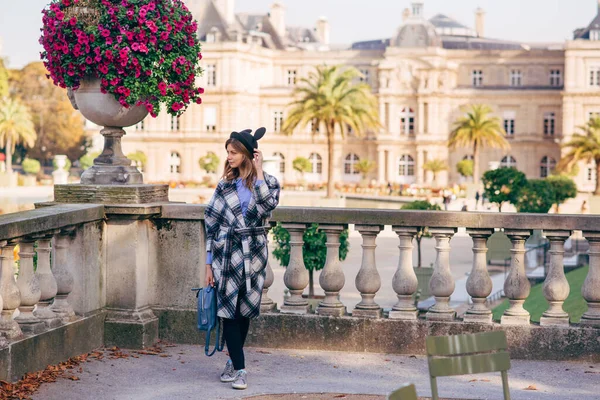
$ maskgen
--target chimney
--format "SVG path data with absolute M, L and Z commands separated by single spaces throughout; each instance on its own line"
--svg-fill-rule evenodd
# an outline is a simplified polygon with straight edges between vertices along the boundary
M 233 24 L 235 20 L 235 0 L 215 0 L 215 4 L 217 8 L 221 14 L 229 25 Z
M 281 37 L 285 37 L 286 30 L 285 23 L 285 10 L 282 4 L 277 1 L 271 5 L 269 16 L 271 22 L 277 32 Z
M 478 37 L 484 37 L 484 33 L 485 11 L 481 8 L 477 8 L 475 12 L 475 27 L 476 33 Z
M 405 8 L 402 13 L 402 21 L 405 22 L 411 15 L 410 9 L 409 8 Z
M 322 16 L 318 19 L 316 26 L 316 32 L 317 36 L 321 43 L 325 44 L 329 44 L 330 42 L 330 28 L 329 23 L 326 17 Z
M 412 3 L 412 16 L 416 18 L 424 18 L 424 12 L 423 14 L 424 8 L 424 3 L 421 1 L 416 1 Z

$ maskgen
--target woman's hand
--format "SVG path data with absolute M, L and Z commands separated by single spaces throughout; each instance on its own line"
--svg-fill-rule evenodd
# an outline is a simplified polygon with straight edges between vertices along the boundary
M 205 287 L 211 286 L 214 287 L 214 277 L 212 269 L 212 267 L 210 264 L 206 264 L 205 281 Z
M 254 156 L 253 161 L 255 165 L 257 172 L 257 179 L 262 180 L 264 180 L 263 169 L 263 155 L 261 151 L 255 148 L 254 152 Z

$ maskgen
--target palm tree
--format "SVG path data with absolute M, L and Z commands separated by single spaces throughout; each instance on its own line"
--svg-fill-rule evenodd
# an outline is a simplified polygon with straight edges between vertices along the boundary
M 24 143 L 29 147 L 33 147 L 37 137 L 31 115 L 27 107 L 18 100 L 9 98 L 5 98 L 4 100 L 0 100 L 0 147 L 5 147 L 6 163 L 6 167 L 8 174 L 12 173 L 12 156 L 15 150 L 15 146 L 20 143 Z
M 380 127 L 377 105 L 377 101 L 368 84 L 356 82 L 361 75 L 359 71 L 352 67 L 332 66 L 321 66 L 312 71 L 307 78 L 302 78 L 298 87 L 294 90 L 294 94 L 297 99 L 290 104 L 290 111 L 282 127 L 284 133 L 291 134 L 296 127 L 304 127 L 311 122 L 313 135 L 317 134 L 319 126 L 325 126 L 326 130 L 328 149 L 328 174 L 327 195 L 328 199 L 334 197 L 334 188 L 333 175 L 334 171 L 333 154 L 335 139 L 336 125 L 344 138 L 349 128 L 357 135 L 363 135 L 367 129 Z
M 429 171 L 432 172 L 433 176 L 433 182 L 437 182 L 436 177 L 438 173 L 444 171 L 448 169 L 448 167 L 445 161 L 441 159 L 433 159 L 424 163 L 423 168 L 425 171 Z
M 506 133 L 502 127 L 499 118 L 490 116 L 492 109 L 486 105 L 477 104 L 471 105 L 465 116 L 456 121 L 454 129 L 451 133 L 448 145 L 451 150 L 457 147 L 473 147 L 473 182 L 478 184 L 480 175 L 479 172 L 479 154 L 482 147 L 502 148 L 506 150 L 510 148 L 510 145 L 506 139 Z
M 600 117 L 590 119 L 584 126 L 578 127 L 583 133 L 581 134 L 577 133 L 573 135 L 569 141 L 561 147 L 570 149 L 560 161 L 557 167 L 558 170 L 571 170 L 580 161 L 585 161 L 589 162 L 593 159 L 596 165 L 596 183 L 594 195 L 600 195 Z
M 366 180 L 368 173 L 370 173 L 375 167 L 375 162 L 371 160 L 366 159 L 362 159 L 357 163 L 355 167 L 357 171 L 361 174 L 363 180 Z

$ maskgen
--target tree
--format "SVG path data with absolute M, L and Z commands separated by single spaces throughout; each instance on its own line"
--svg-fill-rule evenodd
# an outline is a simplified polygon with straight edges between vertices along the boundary
M 577 195 L 577 187 L 575 183 L 572 179 L 567 176 L 563 175 L 552 175 L 546 178 L 552 187 L 554 192 L 553 204 L 555 204 L 555 210 L 558 214 L 560 205 L 570 198 L 575 198 Z
M 600 195 L 600 117 L 590 119 L 584 126 L 578 127 L 583 133 L 575 133 L 568 142 L 561 147 L 569 149 L 560 161 L 557 167 L 558 171 L 567 171 L 573 168 L 578 162 L 583 161 L 589 162 L 593 160 L 596 166 L 596 174 L 597 178 L 594 193 L 596 196 Z
M 304 178 L 304 173 L 311 172 L 312 170 L 312 164 L 309 159 L 308 159 L 304 157 L 297 157 L 292 161 L 292 166 L 294 170 L 300 173 L 302 181 Z
M 325 126 L 328 148 L 328 173 L 327 198 L 335 197 L 333 180 L 334 170 L 334 147 L 337 127 L 344 138 L 349 128 L 356 135 L 360 137 L 369 129 L 380 128 L 377 101 L 368 84 L 357 82 L 361 72 L 352 67 L 332 66 L 320 66 L 310 73 L 307 78 L 302 78 L 294 91 L 296 100 L 289 104 L 290 110 L 282 128 L 283 132 L 290 135 L 296 127 L 304 127 L 311 122 L 313 135 L 317 134 L 320 126 Z
M 527 180 L 525 174 L 512 167 L 510 168 L 500 168 L 493 170 L 486 171 L 483 176 L 484 190 L 485 196 L 490 202 L 498 204 L 500 213 L 503 203 L 508 202 L 516 205 L 520 191 L 527 183 Z
M 212 152 L 208 152 L 205 156 L 201 157 L 198 162 L 201 169 L 202 169 L 208 173 L 216 173 L 218 169 L 220 161 L 218 156 Z
M 418 200 L 403 205 L 401 208 L 403 210 L 430 210 L 441 211 L 441 207 L 437 204 L 433 204 L 426 200 Z M 419 268 L 422 267 L 421 245 L 421 241 L 423 237 L 431 237 L 431 235 L 428 231 L 428 227 L 419 227 L 416 236 L 418 255 L 417 267 Z
M 54 156 L 64 154 L 71 160 L 77 160 L 85 154 L 91 143 L 84 130 L 84 120 L 80 113 L 72 107 L 65 90 L 53 85 L 51 81 L 46 78 L 47 71 L 41 62 L 34 62 L 27 65 L 21 70 L 11 72 L 10 84 L 15 96 L 21 100 L 32 112 L 32 118 L 37 135 L 37 139 L 34 147 L 28 150 L 28 156 L 42 161 L 42 165 L 50 165 Z
M 26 158 L 22 161 L 22 167 L 24 172 L 28 175 L 36 175 L 40 172 L 41 168 L 41 165 L 39 161 L 34 159 Z
M 371 160 L 365 159 L 361 159 L 355 166 L 356 170 L 361 174 L 363 180 L 366 180 L 367 178 L 368 173 L 372 171 L 375 167 L 375 162 Z
M 92 153 L 87 153 L 81 157 L 80 156 L 79 161 L 80 167 L 84 170 L 86 170 L 92 166 L 93 166 L 93 162 L 95 158 L 96 158 L 101 154 L 98 152 L 90 152 Z
M 537 213 L 547 213 L 554 203 L 555 193 L 551 184 L 548 180 L 542 179 L 535 179 L 531 180 L 528 180 L 525 186 L 521 188 L 518 198 L 515 205 L 518 212 Z
M 448 169 L 448 167 L 445 161 L 440 159 L 433 159 L 424 163 L 423 168 L 425 171 L 429 171 L 432 172 L 433 176 L 433 182 L 437 182 L 436 178 L 438 173 L 444 171 Z
M 473 160 L 467 159 L 466 159 L 459 161 L 456 165 L 457 171 L 460 175 L 466 178 L 471 177 L 473 177 Z
M 466 116 L 460 118 L 456 121 L 455 126 L 451 133 L 448 145 L 450 149 L 454 149 L 458 147 L 473 147 L 473 173 L 474 183 L 478 183 L 480 174 L 479 155 L 482 148 L 487 147 L 509 149 L 510 145 L 505 137 L 507 135 L 501 125 L 499 118 L 490 116 L 492 109 L 486 105 L 476 104 L 469 107 Z
M 133 153 L 129 153 L 126 157 L 131 160 L 135 163 L 135 166 L 139 168 L 143 171 L 147 163 L 147 157 L 143 152 L 138 150 L 139 151 L 137 151 Z
M 309 271 L 309 297 L 314 297 L 314 278 L 313 280 L 314 271 L 321 270 L 325 265 L 327 249 L 326 244 L 326 234 L 319 230 L 318 224 L 314 223 L 305 230 L 303 237 L 303 258 L 306 269 Z M 273 235 L 275 242 L 275 248 L 272 255 L 279 261 L 282 266 L 288 267 L 290 259 L 290 233 L 278 223 L 273 229 Z M 348 229 L 344 229 L 340 236 L 339 258 L 343 261 L 346 257 L 349 250 L 348 233 Z
M 4 62 L 1 58 L 0 61 L 0 99 L 7 97 L 9 94 L 9 75 L 7 70 L 5 67 Z
M 31 115 L 27 107 L 17 99 L 9 97 L 0 102 L 0 148 L 5 148 L 6 162 L 6 168 L 8 173 L 12 173 L 12 156 L 15 151 L 16 144 L 23 143 L 29 147 L 33 147 L 36 139 L 36 135 Z

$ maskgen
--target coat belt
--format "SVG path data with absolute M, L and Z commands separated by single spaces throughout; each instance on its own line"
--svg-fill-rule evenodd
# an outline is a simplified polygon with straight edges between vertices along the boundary
M 224 252 L 224 261 L 223 265 L 225 269 L 223 276 L 224 281 L 221 287 L 222 293 L 226 294 L 227 282 L 231 271 L 227 271 L 230 266 L 231 249 L 233 248 L 233 243 L 236 238 L 240 238 L 242 246 L 243 258 L 245 274 L 246 293 L 250 293 L 251 289 L 251 277 L 250 275 L 252 254 L 251 253 L 249 243 L 249 238 L 253 236 L 266 235 L 266 226 L 239 228 L 233 226 L 228 229 Z

